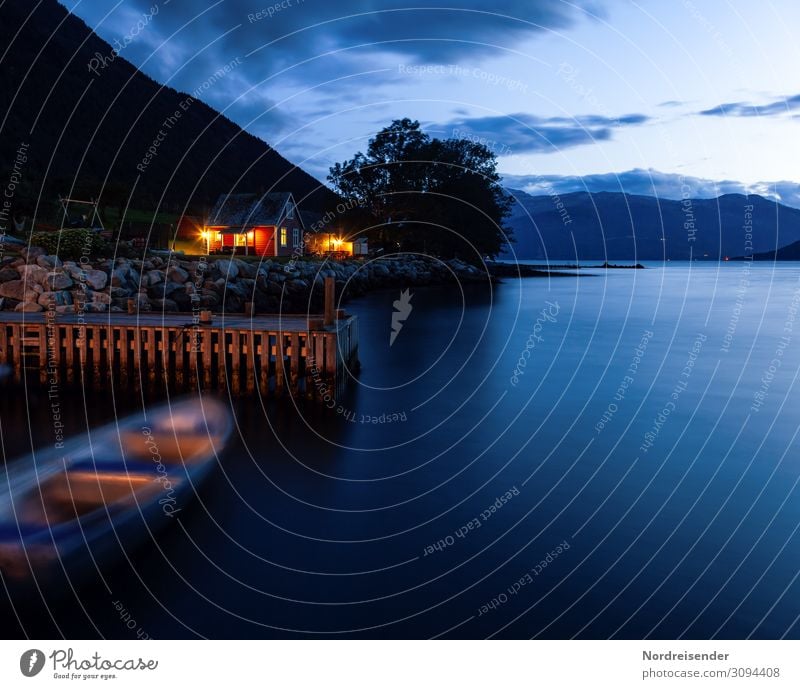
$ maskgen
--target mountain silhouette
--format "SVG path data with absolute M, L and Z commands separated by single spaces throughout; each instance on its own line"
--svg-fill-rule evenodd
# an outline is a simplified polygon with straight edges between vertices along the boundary
M 317 180 L 282 157 L 265 142 L 248 133 L 204 103 L 154 81 L 120 56 L 91 72 L 87 67 L 96 56 L 113 57 L 112 47 L 57 1 L 4 0 L 0 5 L 0 33 L 3 54 L 0 75 L 0 179 L 4 183 L 11 177 L 20 146 L 27 145 L 27 160 L 20 167 L 14 200 L 14 214 L 32 214 L 37 205 L 39 214 L 60 195 L 101 199 L 101 206 L 110 203 L 123 207 L 132 192 L 131 208 L 202 212 L 222 193 L 233 191 L 291 191 L 304 208 L 323 211 L 335 206 L 337 197 Z M 147 165 L 141 164 L 162 130 L 165 135 Z
M 533 196 L 519 190 L 508 190 L 516 199 L 507 223 L 514 232 L 513 252 L 519 259 L 578 260 L 653 260 L 722 259 L 769 251 L 800 240 L 800 210 L 756 195 L 727 194 L 713 199 L 670 200 L 661 198 L 612 192 L 580 192 L 564 194 L 559 197 L 548 195 Z M 752 239 L 752 248 L 746 243 Z

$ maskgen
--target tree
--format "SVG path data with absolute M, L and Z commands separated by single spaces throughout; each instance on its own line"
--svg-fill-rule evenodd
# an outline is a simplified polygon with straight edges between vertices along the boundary
M 369 229 L 371 243 L 393 248 L 421 251 L 446 257 L 457 255 L 476 261 L 487 255 L 495 256 L 510 239 L 510 231 L 502 227 L 511 205 L 510 197 L 503 191 L 496 169 L 496 157 L 486 146 L 468 140 L 431 138 L 421 130 L 420 123 L 407 118 L 394 121 L 370 140 L 366 154 L 359 152 L 352 159 L 331 166 L 329 180 L 342 196 L 357 201 L 360 214 L 353 214 L 348 221 Z

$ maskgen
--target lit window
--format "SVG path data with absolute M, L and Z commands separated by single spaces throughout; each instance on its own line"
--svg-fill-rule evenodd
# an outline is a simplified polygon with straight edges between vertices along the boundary
M 288 238 L 288 233 L 287 228 L 283 227 L 280 230 L 280 243 L 281 247 L 285 247 L 287 246 Z
M 293 247 L 298 247 L 300 238 L 299 235 L 299 228 L 293 228 L 292 232 L 293 242 Z

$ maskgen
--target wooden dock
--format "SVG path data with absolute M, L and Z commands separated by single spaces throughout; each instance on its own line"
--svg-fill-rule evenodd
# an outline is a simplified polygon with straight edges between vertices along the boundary
M 163 386 L 176 390 L 229 388 L 233 393 L 259 392 L 264 395 L 290 394 L 333 399 L 339 396 L 358 360 L 358 319 L 341 311 L 330 316 L 214 314 L 210 323 L 202 323 L 190 313 L 154 313 L 58 314 L 50 310 L 40 313 L 0 313 L 0 362 L 10 366 L 17 381 L 37 379 L 44 385 L 62 383 L 105 388 L 139 388 Z

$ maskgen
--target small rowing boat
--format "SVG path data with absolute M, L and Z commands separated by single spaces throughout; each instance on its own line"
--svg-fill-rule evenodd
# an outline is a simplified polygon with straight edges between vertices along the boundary
M 90 432 L 88 437 L 65 442 L 63 447 L 39 452 L 14 463 L 0 479 L 0 570 L 7 581 L 37 579 L 59 569 L 71 576 L 77 566 L 88 570 L 106 563 L 109 559 L 143 541 L 180 512 L 215 465 L 216 460 L 229 441 L 232 428 L 231 414 L 223 404 L 211 398 L 197 398 L 166 404 Z

